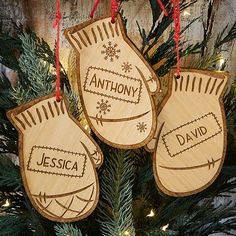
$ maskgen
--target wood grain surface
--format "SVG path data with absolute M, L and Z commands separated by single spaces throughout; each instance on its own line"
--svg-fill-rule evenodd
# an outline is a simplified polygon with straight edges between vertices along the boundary
M 92 213 L 97 204 L 99 196 L 99 186 L 96 168 L 100 167 L 103 161 L 103 156 L 99 147 L 90 136 L 71 115 L 68 111 L 67 101 L 64 97 L 60 102 L 56 102 L 55 93 L 51 95 L 37 99 L 16 108 L 7 113 L 8 117 L 19 132 L 19 145 L 20 167 L 25 189 L 31 202 L 40 214 L 53 221 L 64 222 L 77 221 L 86 217 Z
M 224 160 L 227 143 L 227 136 L 226 123 L 222 99 L 224 94 L 229 77 L 227 73 L 214 72 L 199 70 L 181 69 L 181 79 L 176 79 L 174 71 L 167 75 L 170 81 L 168 93 L 159 110 L 157 118 L 158 122 L 157 130 L 154 140 L 147 145 L 148 149 L 154 151 L 153 162 L 153 170 L 158 187 L 166 194 L 174 196 L 187 196 L 198 192 L 208 187 L 216 178 L 222 167 Z
M 107 17 L 97 18 L 65 30 L 65 35 L 78 54 L 77 77 L 78 86 L 85 113 L 91 127 L 100 139 L 112 146 L 125 149 L 141 147 L 151 140 L 154 134 L 156 124 L 154 103 L 151 94 L 154 94 L 160 87 L 159 81 L 151 67 L 127 36 L 120 16 L 118 16 L 115 24 L 112 24 L 110 16 Z

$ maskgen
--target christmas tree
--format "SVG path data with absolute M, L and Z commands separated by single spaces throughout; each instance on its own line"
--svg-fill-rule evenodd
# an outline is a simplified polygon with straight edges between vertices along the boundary
M 235 203 L 231 201 L 231 196 L 234 192 L 236 187 L 236 167 L 234 159 L 236 152 L 236 83 L 232 84 L 224 98 L 224 106 L 226 114 L 228 131 L 227 135 L 228 143 L 225 161 L 222 171 L 214 183 L 204 191 L 187 197 L 172 197 L 165 195 L 157 188 L 152 171 L 152 156 L 143 148 L 128 150 L 119 150 L 107 145 L 101 141 L 92 133 L 93 138 L 97 141 L 104 154 L 104 165 L 99 169 L 100 197 L 96 210 L 87 218 L 79 222 L 63 224 L 52 222 L 41 216 L 32 206 L 26 194 L 17 162 L 18 150 L 18 133 L 7 118 L 6 112 L 11 109 L 41 96 L 47 95 L 55 90 L 55 49 L 51 49 L 46 42 L 29 29 L 25 30 L 15 25 L 15 29 L 18 34 L 14 37 L 5 32 L 0 33 L 0 63 L 17 72 L 18 82 L 13 86 L 3 72 L 0 77 L 0 203 L 1 207 L 0 220 L 0 235 L 56 235 L 60 236 L 105 235 L 119 236 L 148 235 L 207 235 L 221 233 L 228 235 L 236 235 L 232 230 L 236 230 L 236 216 Z M 143 29 L 138 25 L 142 44 L 141 52 L 154 68 L 156 73 L 160 80 L 163 88 L 156 98 L 158 104 L 167 92 L 166 80 L 165 76 L 176 63 L 176 56 L 174 34 L 172 30 L 165 41 L 161 40 L 163 35 L 173 22 L 172 0 L 164 0 L 163 3 L 171 17 L 165 17 L 156 0 L 150 0 L 153 20 L 153 24 L 150 29 Z M 188 58 L 195 54 L 195 61 L 189 67 L 214 70 L 224 70 L 225 65 L 218 66 L 224 49 L 224 45 L 236 39 L 236 21 L 231 28 L 222 29 L 211 51 L 207 51 L 210 41 L 210 29 L 214 16 L 211 3 L 208 3 L 208 20 L 204 27 L 204 37 L 201 43 L 194 44 L 181 40 L 179 51 L 181 58 Z M 78 95 L 72 91 L 66 71 L 61 64 L 61 88 L 68 98 L 71 112 L 77 120 L 84 122 L 83 110 Z M 197 0 L 192 1 L 183 1 L 180 6 L 181 13 L 192 4 L 197 4 Z M 186 27 L 181 29 L 182 36 L 197 19 L 193 19 Z M 127 21 L 121 3 L 120 11 L 126 24 Z M 224 203 L 216 205 L 216 199 L 224 198 Z

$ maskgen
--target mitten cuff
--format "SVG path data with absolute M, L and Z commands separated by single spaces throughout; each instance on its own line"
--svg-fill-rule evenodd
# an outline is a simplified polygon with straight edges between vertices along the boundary
M 65 102 L 62 98 L 60 102 L 56 102 L 55 95 L 53 94 L 43 98 L 41 98 L 25 104 L 10 111 L 7 114 L 8 117 L 16 127 L 16 128 L 21 130 L 22 131 L 32 128 L 50 119 L 54 119 L 62 115 L 66 115 L 67 113 Z
M 180 78 L 178 79 L 176 78 L 176 74 L 172 73 L 172 92 L 192 92 L 201 94 L 206 95 L 210 95 L 218 97 L 220 97 L 225 89 L 228 79 L 228 74 L 226 73 L 200 70 L 188 69 L 184 69 L 181 71 Z
M 122 30 L 124 30 L 122 24 L 122 20 L 119 14 L 115 23 L 111 23 L 111 17 L 105 17 L 93 20 L 88 21 L 83 24 L 78 25 L 67 29 L 64 32 L 65 36 L 73 47 L 79 52 L 81 52 L 84 48 L 84 50 L 89 47 L 100 43 L 106 40 L 109 40 L 116 37 L 122 37 Z

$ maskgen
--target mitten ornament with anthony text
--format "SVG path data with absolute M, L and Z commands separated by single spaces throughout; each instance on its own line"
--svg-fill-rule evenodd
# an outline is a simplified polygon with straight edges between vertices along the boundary
M 138 50 L 126 35 L 122 21 L 119 14 L 115 23 L 111 23 L 111 17 L 95 19 L 80 25 L 70 28 L 65 31 L 65 35 L 78 54 L 78 84 L 79 90 L 84 106 L 85 113 L 91 127 L 100 139 L 112 146 L 120 148 L 137 148 L 143 146 L 150 141 L 154 134 L 156 123 L 154 103 L 151 94 L 155 92 L 159 87 L 159 82 L 153 70 Z
M 8 117 L 19 132 L 19 150 L 21 171 L 25 188 L 28 195 L 33 205 L 42 215 L 51 220 L 61 222 L 76 221 L 84 218 L 93 212 L 98 201 L 99 191 L 99 186 L 97 174 L 95 168 L 100 166 L 103 161 L 102 153 L 99 147 L 79 124 L 68 112 L 67 107 L 67 103 L 64 96 L 60 102 L 57 102 L 54 94 L 52 94 L 20 106 L 8 112 Z
M 228 78 L 226 73 L 199 70 L 183 69 L 179 79 L 176 78 L 173 71 L 168 75 L 170 79 L 170 85 L 169 92 L 159 112 L 158 118 L 158 125 L 154 140 L 147 145 L 148 149 L 154 149 L 154 145 L 156 141 L 155 151 L 153 161 L 153 166 L 156 182 L 160 189 L 167 194 L 175 196 L 186 196 L 201 191 L 210 185 L 216 178 L 221 169 L 224 160 L 226 145 L 226 124 L 222 99 Z

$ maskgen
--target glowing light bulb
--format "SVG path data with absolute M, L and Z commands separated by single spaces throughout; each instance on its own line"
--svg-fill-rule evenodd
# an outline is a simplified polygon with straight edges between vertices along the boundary
M 161 226 L 161 230 L 166 231 L 169 226 L 169 224 L 166 225 L 162 227 Z
M 183 13 L 184 16 L 190 16 L 191 14 L 187 11 L 185 10 Z
M 10 206 L 10 202 L 7 198 L 6 202 L 1 206 L 5 207 L 9 207 Z
M 225 61 L 224 57 L 223 59 L 222 57 L 219 62 L 220 66 L 219 64 L 220 68 L 221 68 Z
M 86 124 L 84 128 L 87 130 L 89 129 L 89 126 Z
M 129 231 L 125 231 L 124 234 L 126 236 L 130 236 L 130 235 Z
M 151 217 L 155 216 L 155 214 L 153 210 L 151 210 L 149 214 L 148 213 L 147 217 Z

